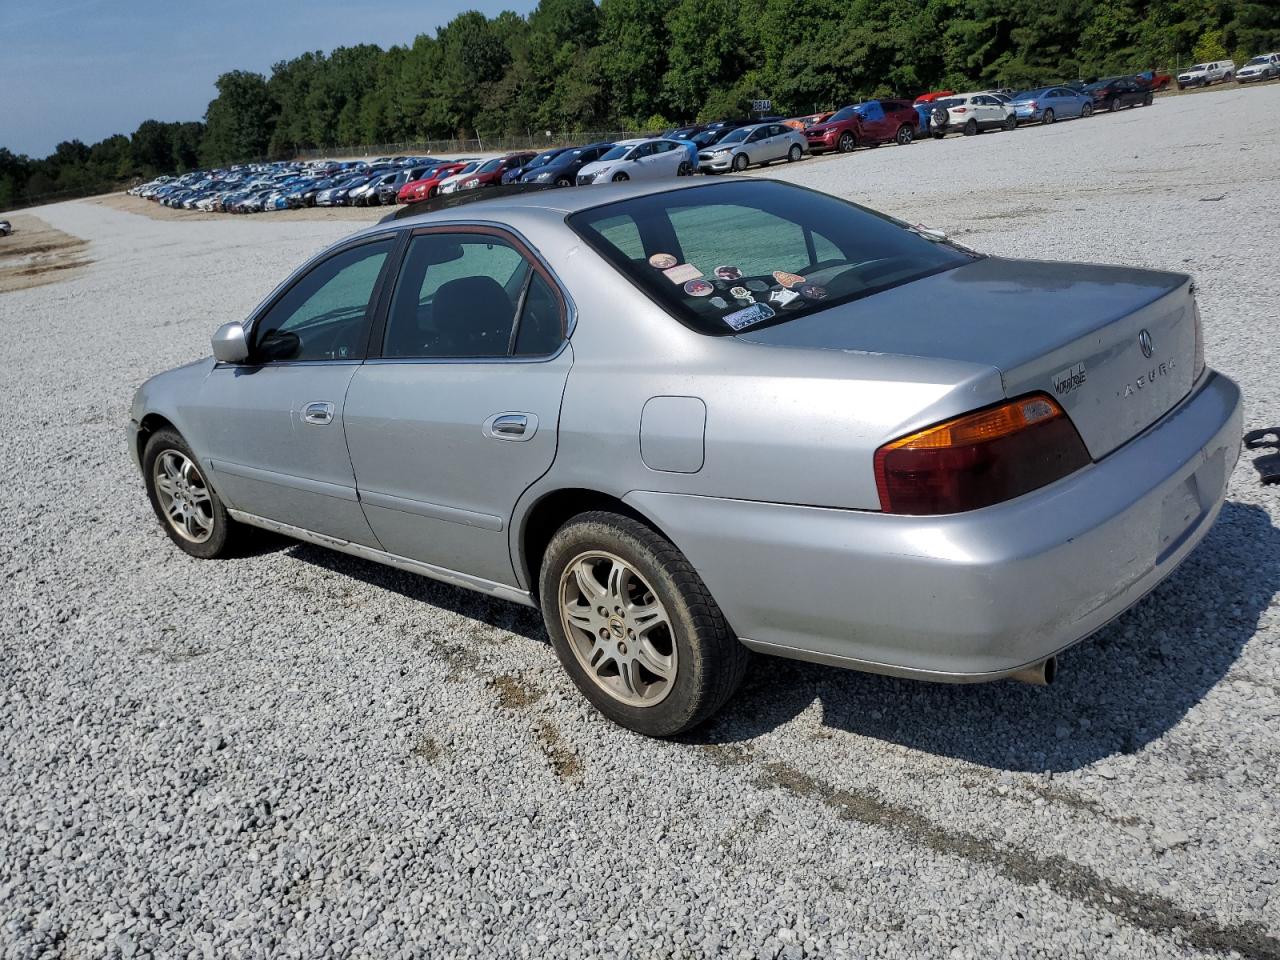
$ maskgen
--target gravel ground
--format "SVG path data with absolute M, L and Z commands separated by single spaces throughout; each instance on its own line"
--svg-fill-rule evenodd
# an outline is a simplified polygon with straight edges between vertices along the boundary
M 559 669 L 534 613 L 308 546 L 280 543 L 234 563 L 195 562 L 171 546 L 150 514 L 121 433 L 133 387 L 151 373 L 205 354 L 213 327 L 247 312 L 298 260 L 352 227 L 342 222 L 159 222 L 88 202 L 33 211 L 52 225 L 91 242 L 86 272 L 52 286 L 0 294 L 0 395 L 8 412 L 0 458 L 0 945 L 4 957 L 509 956 L 566 957 L 1280 957 L 1279 645 L 1280 542 L 1275 490 L 1260 487 L 1245 455 L 1218 525 L 1181 571 L 1135 609 L 1066 656 L 1056 686 L 938 686 L 758 659 L 743 691 L 715 723 L 682 743 L 644 741 L 589 713 Z M 1115 116 L 811 161 L 767 171 L 946 229 L 990 252 L 1183 268 L 1199 278 L 1210 362 L 1245 385 L 1250 426 L 1280 423 L 1274 330 L 1280 293 L 1279 87 L 1169 99 Z

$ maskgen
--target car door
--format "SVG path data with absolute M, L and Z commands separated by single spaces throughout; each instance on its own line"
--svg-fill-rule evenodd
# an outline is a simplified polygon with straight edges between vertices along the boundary
M 250 358 L 243 364 L 216 364 L 191 402 L 195 448 L 203 454 L 216 487 L 230 507 L 249 514 L 356 543 L 377 545 L 360 506 L 343 427 L 343 407 L 349 384 L 366 353 L 371 325 L 395 239 L 387 234 L 350 244 L 328 255 L 282 289 L 250 323 Z
M 787 158 L 792 141 L 789 135 L 795 131 L 781 124 L 770 124 L 767 140 L 769 161 L 778 160 Z
M 653 145 L 653 157 L 651 162 L 653 167 L 653 177 L 659 178 L 678 176 L 680 165 L 687 157 L 687 153 L 683 147 L 674 141 L 660 140 Z
M 441 226 L 416 230 L 406 249 L 382 329 L 374 331 L 375 354 L 356 372 L 348 392 L 345 416 L 347 438 L 365 516 L 385 549 L 393 554 L 466 575 L 470 586 L 516 583 L 507 538 L 511 514 L 518 497 L 551 466 L 556 450 L 560 403 L 573 355 L 565 340 L 567 300 L 551 273 L 521 240 L 496 228 Z
M 760 126 L 751 131 L 743 141 L 742 149 L 751 164 L 757 164 L 768 160 L 768 126 Z

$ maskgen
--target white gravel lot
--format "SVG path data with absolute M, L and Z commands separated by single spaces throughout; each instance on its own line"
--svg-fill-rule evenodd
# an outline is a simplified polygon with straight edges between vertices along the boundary
M 684 742 L 648 742 L 590 713 L 559 669 L 535 613 L 308 546 L 283 543 L 245 560 L 201 563 L 175 550 L 154 521 L 121 434 L 133 388 L 150 374 L 205 354 L 215 325 L 244 315 L 292 266 L 352 224 L 239 218 L 210 222 L 159 222 L 81 202 L 32 211 L 58 228 L 89 240 L 93 264 L 76 279 L 0 296 L 0 390 L 5 416 L 0 449 L 0 953 L 7 957 L 746 957 L 1280 957 L 1280 618 L 1279 488 L 1261 488 L 1245 453 L 1219 524 L 1179 573 L 1135 609 L 1064 657 L 1056 686 L 941 687 L 759 658 L 744 689 L 719 720 Z M 1248 426 L 1279 425 L 1277 310 L 1280 293 L 1280 86 L 1181 98 L 1086 121 L 856 153 L 768 171 L 941 228 L 988 252 L 1184 269 L 1199 278 L 1209 361 L 1244 385 Z

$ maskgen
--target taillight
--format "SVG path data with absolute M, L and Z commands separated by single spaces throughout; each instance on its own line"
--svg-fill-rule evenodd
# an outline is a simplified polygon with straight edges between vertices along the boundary
M 967 107 L 961 107 L 956 107 L 952 108 L 955 113 L 962 114 L 967 112 Z
M 886 444 L 876 451 L 874 466 L 881 509 L 886 513 L 924 515 L 955 513 L 980 508 L 1017 497 L 1066 476 L 1089 463 L 1090 456 L 1073 424 L 1056 402 L 1045 394 L 1033 394 L 940 423 Z

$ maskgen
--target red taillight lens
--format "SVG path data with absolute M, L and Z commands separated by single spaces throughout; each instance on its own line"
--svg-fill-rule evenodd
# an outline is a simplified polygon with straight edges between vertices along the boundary
M 1090 457 L 1076 429 L 1059 405 L 1047 395 L 1033 394 L 941 423 L 883 445 L 875 455 L 874 466 L 881 508 L 886 513 L 928 515 L 962 512 L 1008 500 L 1053 482 L 1090 463 Z
M 952 108 L 955 113 L 962 114 L 967 112 L 967 107 L 955 107 Z

